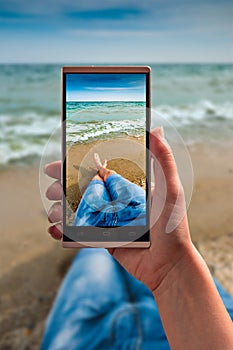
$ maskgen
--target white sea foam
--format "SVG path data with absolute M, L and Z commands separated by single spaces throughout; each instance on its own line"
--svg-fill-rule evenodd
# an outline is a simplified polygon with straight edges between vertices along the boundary
M 218 104 L 208 100 L 204 100 L 196 104 L 178 105 L 180 106 L 161 105 L 154 108 L 174 125 L 184 138 L 186 143 L 201 142 L 222 142 L 232 139 L 233 127 L 233 102 L 227 102 Z M 60 121 L 60 116 L 47 116 L 32 112 L 16 116 L 9 114 L 4 114 L 0 115 L 0 164 L 6 164 L 14 162 L 29 162 L 40 158 L 44 147 L 48 139 L 55 128 L 59 127 Z M 143 135 L 145 128 L 144 120 L 137 119 L 135 120 L 109 120 L 80 123 L 72 121 L 67 121 L 67 140 L 68 144 L 79 143 L 85 143 L 100 139 L 109 139 L 113 137 L 124 135 L 133 135 L 138 136 Z M 60 147 L 60 138 L 59 135 L 54 143 L 54 148 L 49 151 L 55 154 Z
M 60 122 L 60 117 L 48 117 L 34 113 L 25 113 L 25 114 L 17 117 L 14 115 L 0 115 L 0 139 L 1 143 L 0 148 L 0 164 L 5 165 L 9 163 L 23 163 L 32 162 L 40 158 L 45 145 L 53 130 L 59 126 Z M 60 138 L 57 138 L 56 148 L 59 146 Z
M 157 112 L 170 122 L 176 128 L 183 138 L 186 144 L 201 143 L 227 143 L 232 141 L 233 125 L 233 103 L 229 102 L 218 104 L 217 104 L 207 100 L 194 104 L 175 106 L 166 106 L 166 105 L 155 107 L 155 114 Z M 153 111 L 152 114 L 152 127 L 156 125 L 153 125 Z
M 67 125 L 67 143 L 77 143 L 90 142 L 98 139 L 107 138 L 111 138 L 111 136 L 122 135 L 132 135 L 136 136 L 143 135 L 145 131 L 145 120 L 123 120 L 121 121 L 109 121 L 111 122 L 103 121 L 99 121 L 95 123 L 88 123 L 82 124 L 69 122 Z
M 166 117 L 170 119 L 172 123 L 179 125 L 183 125 L 192 124 L 200 122 L 205 122 L 206 120 L 210 120 L 214 123 L 218 119 L 233 121 L 233 103 L 228 102 L 220 104 L 215 104 L 207 99 L 196 104 L 173 106 L 165 105 L 159 106 L 154 109 L 162 114 L 166 115 Z

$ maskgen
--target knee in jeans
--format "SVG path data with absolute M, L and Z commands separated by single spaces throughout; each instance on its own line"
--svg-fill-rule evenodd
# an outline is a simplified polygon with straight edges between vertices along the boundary
M 116 305 L 120 301 L 126 297 L 125 286 L 122 276 L 122 271 L 120 267 L 116 262 L 106 251 L 99 249 L 93 249 L 91 248 L 76 258 L 72 268 L 71 276 L 74 272 L 72 285 L 73 287 L 69 294 L 75 294 L 76 296 L 79 307 L 85 308 L 88 312 L 95 313 L 105 312 Z

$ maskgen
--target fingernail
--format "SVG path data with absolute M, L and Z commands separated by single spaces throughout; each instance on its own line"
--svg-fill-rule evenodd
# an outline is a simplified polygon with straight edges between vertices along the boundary
M 46 175 L 47 173 L 46 172 L 48 164 L 46 164 L 45 166 L 44 164 L 43 171 Z
M 158 127 L 158 133 L 161 138 L 164 138 L 164 130 L 163 126 L 159 126 L 161 127 Z
M 57 224 L 57 229 L 62 233 L 63 232 L 62 228 L 62 224 Z

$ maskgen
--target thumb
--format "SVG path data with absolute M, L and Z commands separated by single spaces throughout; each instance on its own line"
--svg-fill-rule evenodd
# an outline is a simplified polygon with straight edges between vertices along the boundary
M 166 187 L 166 191 L 163 191 L 163 197 L 166 196 L 166 201 L 172 204 L 176 202 L 177 197 L 179 193 L 180 185 L 180 181 L 174 157 L 171 149 L 164 137 L 163 128 L 157 127 L 151 131 L 150 138 L 150 148 L 154 162 L 154 169 L 156 191 L 160 192 L 160 196 L 162 196 L 160 189 Z
M 166 181 L 166 200 L 172 203 L 176 200 L 179 190 L 180 182 L 175 161 L 172 151 L 170 147 L 164 137 L 163 127 L 157 127 L 151 131 L 150 138 L 150 148 L 154 162 L 154 168 L 155 182 L 157 182 L 156 187 L 156 191 L 159 191 L 158 185 L 159 185 L 162 178 Z M 164 174 L 161 177 L 161 171 Z
M 156 222 L 163 212 L 163 224 L 165 233 L 172 232 L 177 226 L 185 215 L 186 211 L 184 195 L 183 189 L 179 177 L 174 157 L 171 149 L 164 137 L 163 129 L 159 127 L 152 130 L 150 137 L 150 147 L 154 164 L 155 187 L 155 191 L 152 202 L 152 214 L 151 212 L 152 225 Z

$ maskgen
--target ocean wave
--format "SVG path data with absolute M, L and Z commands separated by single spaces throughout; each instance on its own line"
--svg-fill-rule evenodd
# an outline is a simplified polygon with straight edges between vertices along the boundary
M 205 100 L 194 104 L 181 104 L 177 106 L 165 105 L 160 105 L 152 109 L 152 127 L 156 125 L 157 121 L 156 116 L 156 111 L 170 122 L 178 131 L 182 136 L 187 144 L 198 142 L 227 142 L 227 140 L 232 140 L 233 126 L 233 102 L 215 103 L 209 100 Z M 54 130 L 60 127 L 60 114 L 53 115 L 39 114 L 32 111 L 16 115 L 4 113 L 0 114 L 0 164 L 5 165 L 12 163 L 29 163 L 33 162 L 41 157 L 44 147 Z M 68 144 L 79 143 L 86 143 L 102 139 L 108 139 L 119 136 L 128 135 L 140 136 L 144 134 L 145 128 L 145 122 L 143 118 L 133 120 L 129 119 L 121 120 L 93 120 L 90 122 L 77 122 L 77 120 L 67 120 L 67 140 Z M 54 146 L 50 149 L 51 155 L 56 154 L 60 147 L 60 134 L 54 141 Z
M 66 106 L 67 112 L 67 119 L 74 122 L 78 121 L 79 123 L 86 122 L 96 121 L 111 120 L 113 121 L 118 120 L 129 120 L 142 119 L 145 115 L 145 102 L 138 102 L 134 101 L 130 102 L 121 102 L 97 101 L 95 102 L 67 102 Z
M 186 143 L 186 144 L 201 143 L 226 143 L 232 140 L 233 126 L 233 102 L 227 102 L 219 104 L 214 103 L 208 100 L 204 100 L 196 104 L 192 104 L 175 106 L 162 105 L 152 110 L 152 127 L 156 126 L 156 111 L 161 116 L 161 120 L 168 120 L 177 130 L 181 135 Z
M 232 139 L 233 127 L 233 109 L 232 96 L 233 64 L 154 64 L 152 68 L 152 95 L 153 109 L 161 114 L 172 123 L 185 140 L 186 143 L 197 142 L 225 142 Z M 40 158 L 45 145 L 51 134 L 60 124 L 60 65 L 1 64 L 0 69 L 0 77 L 1 81 L 0 92 L 0 164 L 19 163 L 28 163 Z M 106 104 L 105 109 L 101 105 L 97 113 L 97 105 L 87 111 L 85 102 L 82 106 L 82 112 L 78 110 L 76 105 L 70 105 L 70 115 L 73 125 L 68 123 L 68 139 L 70 143 L 77 142 L 85 143 L 97 139 L 108 138 L 123 134 L 130 134 L 140 135 L 144 129 L 144 125 L 134 124 L 133 119 L 140 119 L 142 111 L 139 104 L 128 104 L 126 109 L 118 104 Z M 51 148 L 51 154 L 55 154 L 60 147 L 60 139 L 58 135 Z M 81 124 L 74 125 L 77 118 Z M 156 123 L 156 116 L 151 124 Z M 89 123 L 90 117 L 94 121 Z M 83 120 L 79 119 L 82 113 Z
M 196 104 L 192 104 L 175 106 L 165 105 L 161 105 L 151 109 L 157 111 L 161 114 L 165 115 L 170 121 L 177 125 L 181 125 L 194 124 L 198 122 L 202 122 L 209 121 L 214 122 L 220 118 L 221 119 L 227 121 L 233 121 L 233 102 L 227 102 L 220 104 L 216 104 L 211 101 L 207 100 L 203 100 Z
M 60 116 L 54 117 L 50 117 L 32 112 L 17 116 L 13 115 L 7 114 L 0 115 L 0 140 L 1 144 L 0 149 L 0 165 L 15 164 L 30 164 L 39 160 L 46 144 L 49 138 L 56 128 L 60 127 Z M 54 151 L 60 148 L 60 137 L 57 137 L 55 142 Z
M 15 144 L 11 143 L 6 144 L 2 144 L 0 150 L 0 166 L 5 166 L 13 164 L 16 165 L 27 165 L 36 164 L 40 160 L 44 150 L 46 143 L 38 144 L 26 141 L 19 143 Z M 46 158 L 52 160 L 60 158 L 60 141 L 58 138 L 57 141 L 50 142 L 49 149 L 46 150 Z
M 54 128 L 60 123 L 60 116 L 58 115 L 49 117 L 46 115 L 39 114 L 34 112 L 29 112 L 31 113 L 18 114 L 17 117 L 15 115 L 5 114 L 0 115 L 0 130 L 2 138 L 7 135 L 10 134 L 21 137 L 29 135 L 49 135 Z
M 98 121 L 90 123 L 76 123 L 70 122 L 72 121 L 67 122 L 67 140 L 68 144 L 77 143 L 82 143 L 91 142 L 99 139 L 103 139 L 110 138 L 114 136 L 128 135 L 139 136 L 143 135 L 145 132 L 145 120 L 122 120 L 120 121 Z

